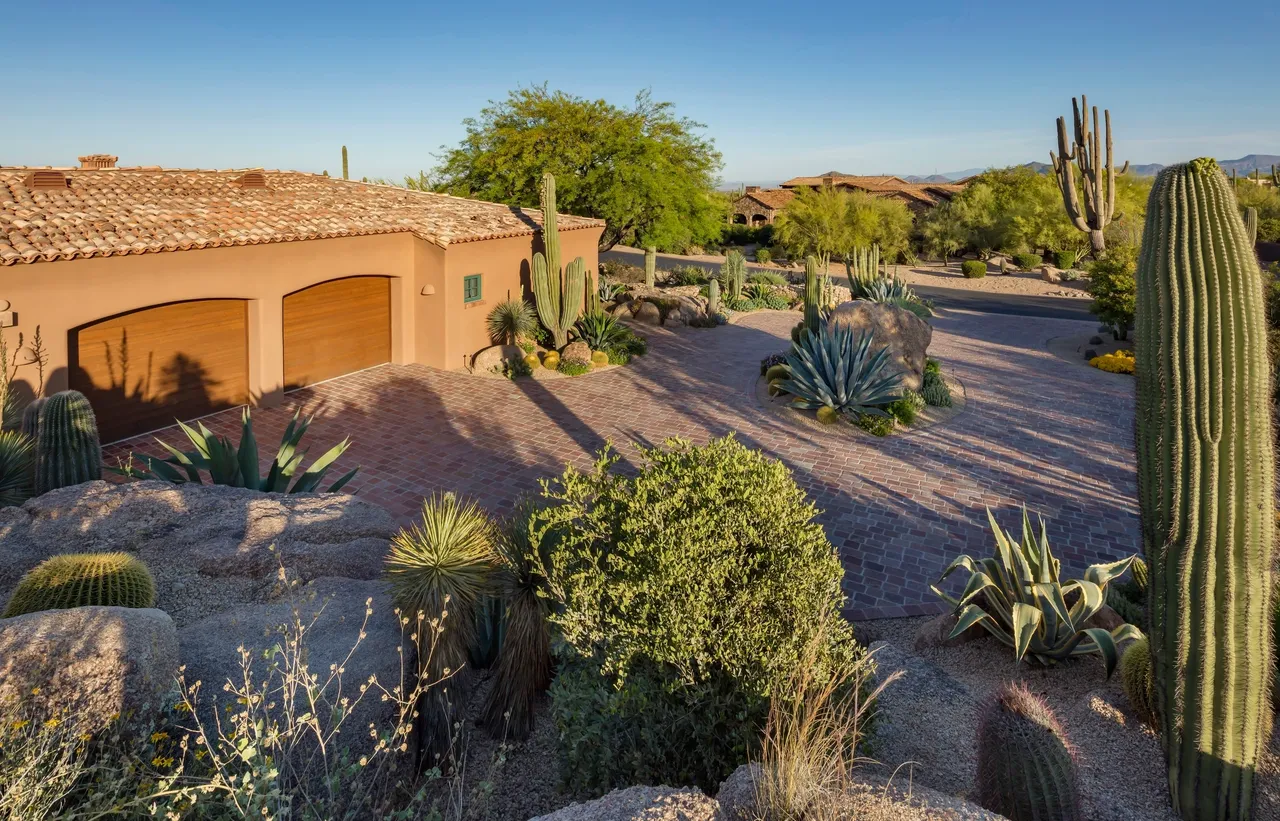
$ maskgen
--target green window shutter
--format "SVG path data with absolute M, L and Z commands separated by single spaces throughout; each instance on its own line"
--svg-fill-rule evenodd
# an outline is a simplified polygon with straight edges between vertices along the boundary
M 482 275 L 477 274 L 473 275 L 469 275 L 464 278 L 464 302 L 468 303 L 479 301 L 482 297 Z

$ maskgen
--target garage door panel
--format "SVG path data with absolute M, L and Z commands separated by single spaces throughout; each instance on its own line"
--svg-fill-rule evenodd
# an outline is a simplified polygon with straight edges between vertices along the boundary
M 239 299 L 216 299 L 175 303 L 148 308 L 96 322 L 71 332 L 71 386 L 87 395 L 94 407 L 103 441 L 111 441 L 173 424 L 176 418 L 186 420 L 248 402 L 247 302 Z
M 284 299 L 283 310 L 285 387 L 290 390 L 390 361 L 390 279 L 385 277 L 362 276 L 330 281 L 287 295 Z

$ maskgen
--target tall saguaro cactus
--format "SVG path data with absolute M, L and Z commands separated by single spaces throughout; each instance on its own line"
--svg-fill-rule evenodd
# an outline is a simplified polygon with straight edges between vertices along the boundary
M 1258 229 L 1258 213 L 1256 208 L 1252 207 L 1246 207 L 1243 212 L 1243 216 L 1246 234 L 1250 247 L 1256 246 Z
M 341 149 L 342 161 L 342 177 L 345 181 L 349 179 L 348 154 L 348 149 L 344 144 Z
M 820 324 L 822 310 L 823 306 L 822 302 L 823 298 L 819 282 L 818 263 L 816 257 L 810 255 L 805 258 L 804 318 L 804 326 L 811 331 L 816 332 Z
M 560 248 L 556 210 L 555 180 L 552 174 L 544 173 L 541 194 L 541 205 L 543 213 L 543 240 L 546 253 L 536 252 L 533 259 L 532 283 L 536 309 L 542 322 L 552 334 L 555 347 L 559 349 L 568 343 L 568 333 L 582 312 L 586 276 L 584 259 L 577 257 L 564 268 L 563 275 L 560 266 Z
M 1186 821 L 1243 821 L 1251 817 L 1255 769 L 1270 732 L 1272 550 L 1275 526 L 1270 384 L 1262 275 L 1247 238 L 1230 182 L 1211 158 L 1161 170 L 1151 192 L 1137 273 L 1136 336 L 1136 443 L 1143 547 L 1150 564 L 1150 639 L 1156 695 L 1174 805 Z
M 1086 96 L 1082 95 L 1078 104 L 1073 97 L 1074 141 L 1069 146 L 1065 118 L 1057 118 L 1059 153 L 1050 152 L 1051 160 L 1063 198 L 1066 213 L 1078 230 L 1089 234 L 1092 249 L 1096 255 L 1105 250 L 1104 228 L 1112 221 L 1115 205 L 1115 171 L 1113 161 L 1112 135 L 1109 110 L 1104 110 L 1105 126 L 1105 165 L 1098 165 L 1102 161 L 1101 140 L 1098 130 L 1098 111 L 1096 105 L 1092 110 L 1092 130 L 1089 121 L 1089 112 Z M 1075 162 L 1080 168 L 1083 191 L 1083 210 L 1077 191 L 1075 176 Z M 1123 174 L 1129 169 L 1127 160 L 1118 174 Z
M 644 263 L 645 279 L 645 283 L 647 287 L 651 288 L 655 287 L 656 267 L 656 247 L 650 246 L 645 249 Z
M 1280 167 L 1274 164 L 1271 167 L 1271 177 L 1273 185 L 1280 189 Z

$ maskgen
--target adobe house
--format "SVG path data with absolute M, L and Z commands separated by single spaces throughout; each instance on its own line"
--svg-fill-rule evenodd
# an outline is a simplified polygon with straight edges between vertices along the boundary
M 794 191 L 778 189 L 763 189 L 759 186 L 746 186 L 742 195 L 733 202 L 731 210 L 730 223 L 749 225 L 756 227 L 766 224 L 772 224 L 780 211 L 795 195 Z
M 793 192 L 801 188 L 831 187 L 850 191 L 859 190 L 878 196 L 895 198 L 904 202 L 917 216 L 942 202 L 948 201 L 965 188 L 965 181 L 954 183 L 912 183 L 893 175 L 852 175 L 831 171 L 819 176 L 793 178 L 780 184 L 782 190 Z
M 383 363 L 419 363 L 441 369 L 461 369 L 475 352 L 491 344 L 484 322 L 491 307 L 509 297 L 528 294 L 532 255 L 541 248 L 540 211 L 291 171 L 124 168 L 111 155 L 89 155 L 75 168 L 0 167 L 0 326 L 8 344 L 15 384 L 25 395 L 75 388 L 94 402 L 104 443 L 242 404 L 273 405 L 288 391 Z M 563 258 L 583 257 L 589 270 L 597 270 L 602 221 L 564 215 L 559 218 Z M 45 362 L 36 363 L 31 346 L 39 326 Z

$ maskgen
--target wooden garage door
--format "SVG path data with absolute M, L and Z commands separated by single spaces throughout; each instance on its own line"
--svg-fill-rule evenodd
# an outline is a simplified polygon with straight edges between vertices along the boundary
M 283 311 L 284 372 L 286 389 L 297 388 L 390 361 L 390 279 L 385 277 L 361 276 L 325 282 L 288 295 L 284 298 Z
M 71 386 L 87 395 L 94 407 L 103 441 L 113 441 L 242 404 L 248 402 L 247 302 L 239 299 L 212 299 L 174 303 L 143 309 L 82 326 L 70 333 Z

